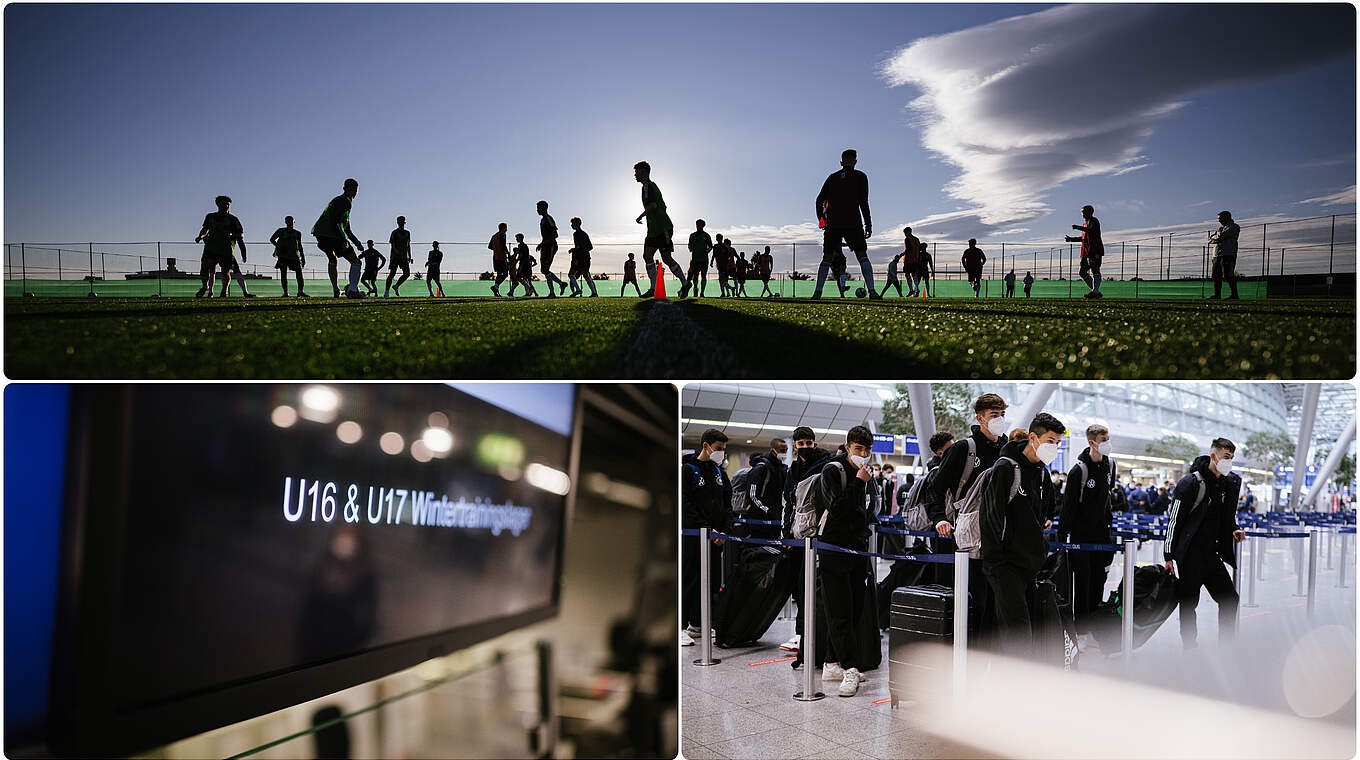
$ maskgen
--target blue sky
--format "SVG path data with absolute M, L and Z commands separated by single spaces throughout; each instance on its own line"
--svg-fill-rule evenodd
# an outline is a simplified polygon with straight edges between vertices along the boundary
M 714 232 L 737 231 L 739 241 L 815 240 L 812 200 L 844 147 L 856 147 L 870 180 L 877 240 L 897 241 L 901 224 L 952 215 L 926 229 L 941 239 L 1046 240 L 1065 234 L 1083 203 L 1095 203 L 1108 231 L 1205 222 L 1222 206 L 1241 218 L 1354 212 L 1356 130 L 1354 10 L 1332 9 L 1346 23 L 1321 25 L 1296 9 L 1276 18 L 1264 7 L 1216 6 L 1226 25 L 1200 9 L 1136 6 L 1128 13 L 1036 5 L 497 5 L 157 5 L 8 5 L 5 10 L 5 241 L 190 240 L 217 193 L 229 194 L 251 240 L 264 240 L 288 213 L 306 230 L 347 175 L 361 182 L 352 222 L 359 236 L 385 241 L 397 213 L 407 215 L 415 240 L 486 241 L 502 219 L 537 241 L 536 200 L 547 198 L 562 229 L 578 214 L 597 241 L 641 241 L 633 162 L 650 160 L 682 241 L 700 215 Z M 1078 148 L 1077 172 L 1025 158 L 1024 170 L 988 168 L 979 156 L 1012 155 L 1017 140 L 1044 143 L 1049 157 Z M 1256 32 L 1271 35 L 1270 53 L 1232 54 Z M 984 87 L 958 86 L 960 77 L 989 77 L 988 65 L 1014 71 Z M 949 189 L 966 172 L 979 180 L 965 198 Z M 887 73 L 895 62 L 909 81 L 895 87 Z M 976 143 L 957 144 L 970 125 L 979 126 Z M 937 87 L 933 112 L 917 99 Z

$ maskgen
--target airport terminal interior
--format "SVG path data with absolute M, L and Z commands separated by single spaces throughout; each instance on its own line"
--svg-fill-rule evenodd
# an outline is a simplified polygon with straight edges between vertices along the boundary
M 1055 415 L 1069 429 L 1050 471 L 1066 473 L 1086 444 L 1084 432 L 1090 424 L 1106 425 L 1121 491 L 1178 482 L 1216 437 L 1237 442 L 1234 470 L 1244 482 L 1236 522 L 1245 530 L 1232 579 L 1240 599 L 1235 642 L 1220 642 L 1215 600 L 1200 590 L 1197 648 L 1184 647 L 1175 610 L 1145 620 L 1141 584 L 1126 638 L 1120 609 L 1111 608 L 1107 635 L 1058 640 L 1055 660 L 1036 665 L 1004 656 L 977 631 L 979 611 L 969 604 L 961 637 L 958 606 L 934 645 L 898 646 L 900 620 L 912 620 L 898 584 L 953 587 L 959 563 L 903 562 L 865 555 L 885 615 L 874 631 L 878 653 L 854 696 L 840 697 L 841 678 L 802 667 L 792 583 L 763 595 L 745 584 L 733 551 L 783 552 L 778 562 L 801 565 L 807 560 L 801 539 L 780 547 L 749 538 L 761 525 L 736 516 L 710 569 L 717 590 L 708 613 L 715 633 L 708 646 L 693 627 L 682 634 L 682 699 L 682 750 L 685 758 L 1127 757 L 1190 756 L 1241 757 L 1353 757 L 1355 750 L 1355 388 L 1349 384 L 1213 383 L 690 383 L 681 390 L 682 447 L 690 455 L 702 450 L 704 431 L 720 430 L 727 436 L 724 472 L 735 477 L 780 439 L 790 448 L 795 427 L 809 426 L 820 448 L 834 452 L 854 425 L 874 431 L 872 464 L 894 468 L 900 489 L 908 473 L 921 479 L 931 454 L 915 435 L 923 408 L 936 429 L 966 436 L 974 398 L 992 392 L 1008 401 L 1011 427 L 1023 427 L 1038 410 Z M 1111 603 L 1162 562 L 1167 517 L 1125 504 L 1114 516 L 1115 544 L 1101 598 Z M 779 610 L 753 641 L 733 641 L 722 627 L 748 624 L 729 609 L 761 605 Z M 884 543 L 894 533 L 923 547 L 883 505 L 870 553 L 900 555 L 905 545 Z M 987 722 L 959 721 L 966 714 L 987 714 Z M 1303 483 L 1292 478 L 1297 463 L 1307 468 Z M 826 623 L 816 621 L 819 653 Z M 1036 643 L 1052 632 L 1035 626 Z M 805 700 L 808 685 L 824 697 Z

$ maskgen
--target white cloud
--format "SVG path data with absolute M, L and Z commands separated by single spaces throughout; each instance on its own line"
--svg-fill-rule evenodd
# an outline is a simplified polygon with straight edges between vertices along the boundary
M 919 223 L 928 234 L 960 234 L 962 224 L 972 222 L 971 236 L 983 237 L 999 228 L 1033 220 L 1049 213 L 1046 192 L 1071 180 L 1093 176 L 1126 174 L 1153 164 L 1142 151 L 1156 127 L 1184 106 L 1196 93 L 1257 81 L 1306 68 L 1354 50 L 1354 15 L 1350 6 L 1243 6 L 1226 13 L 1222 6 L 1120 4 L 1064 6 L 915 41 L 888 57 L 880 71 L 890 86 L 913 85 L 921 92 L 909 105 L 921 130 L 922 145 L 960 172 L 945 188 L 947 195 L 967 205 L 962 211 L 928 217 Z
M 1354 205 L 1356 202 L 1356 185 L 1351 185 L 1343 190 L 1327 195 L 1302 200 L 1297 202 L 1299 204 L 1319 204 L 1324 206 L 1343 205 Z

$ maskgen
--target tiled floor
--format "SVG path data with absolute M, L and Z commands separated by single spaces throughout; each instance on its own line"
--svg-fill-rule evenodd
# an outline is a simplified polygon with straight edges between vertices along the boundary
M 922 729 L 914 703 L 904 701 L 894 710 L 888 700 L 887 636 L 883 665 L 870 673 L 855 697 L 837 697 L 838 683 L 815 682 L 827 696 L 816 702 L 796 702 L 791 695 L 801 690 L 802 674 L 785 661 L 757 664 L 790 656 L 777 646 L 793 634 L 794 620 L 780 618 L 755 648 L 713 649 L 721 664 L 703 667 L 691 664 L 699 655 L 699 646 L 682 648 L 682 755 L 690 760 L 709 758 L 913 758 L 986 757 L 978 750 Z M 1257 608 L 1243 608 L 1239 642 L 1250 647 L 1251 668 L 1242 665 L 1238 656 L 1227 668 L 1217 646 L 1217 608 L 1205 593 L 1198 614 L 1201 647 L 1193 657 L 1184 654 L 1175 612 L 1135 655 L 1131 680 L 1274 710 L 1288 710 L 1278 687 L 1281 668 L 1292 641 L 1319 624 L 1341 624 L 1354 631 L 1355 611 L 1354 550 L 1349 554 L 1348 589 L 1337 588 L 1337 571 L 1325 571 L 1325 553 L 1319 563 L 1316 619 L 1308 621 L 1303 597 L 1295 597 L 1297 571 L 1292 543 L 1275 539 L 1264 546 L 1265 580 L 1257 582 Z M 1090 652 L 1082 656 L 1080 672 L 1128 677 L 1122 660 Z M 1108 591 L 1119 584 L 1123 566 L 1118 556 L 1109 573 Z M 1154 560 L 1150 544 L 1137 557 L 1143 564 Z M 1338 719 L 1354 730 L 1353 716 Z M 1094 709 L 1117 709 L 1113 704 Z

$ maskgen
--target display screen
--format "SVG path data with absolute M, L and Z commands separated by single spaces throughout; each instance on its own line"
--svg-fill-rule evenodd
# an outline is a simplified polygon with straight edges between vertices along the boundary
M 573 387 L 563 384 L 506 386 L 474 395 L 443 384 L 280 385 L 127 385 L 121 400 L 126 429 L 89 430 L 89 457 L 120 451 L 121 473 L 88 485 L 87 510 L 121 502 L 124 514 L 117 539 L 121 548 L 113 625 L 106 647 L 113 655 L 106 682 L 113 710 L 130 710 L 548 606 L 554 603 L 568 481 Z M 533 416 L 516 412 L 516 398 L 534 409 Z

